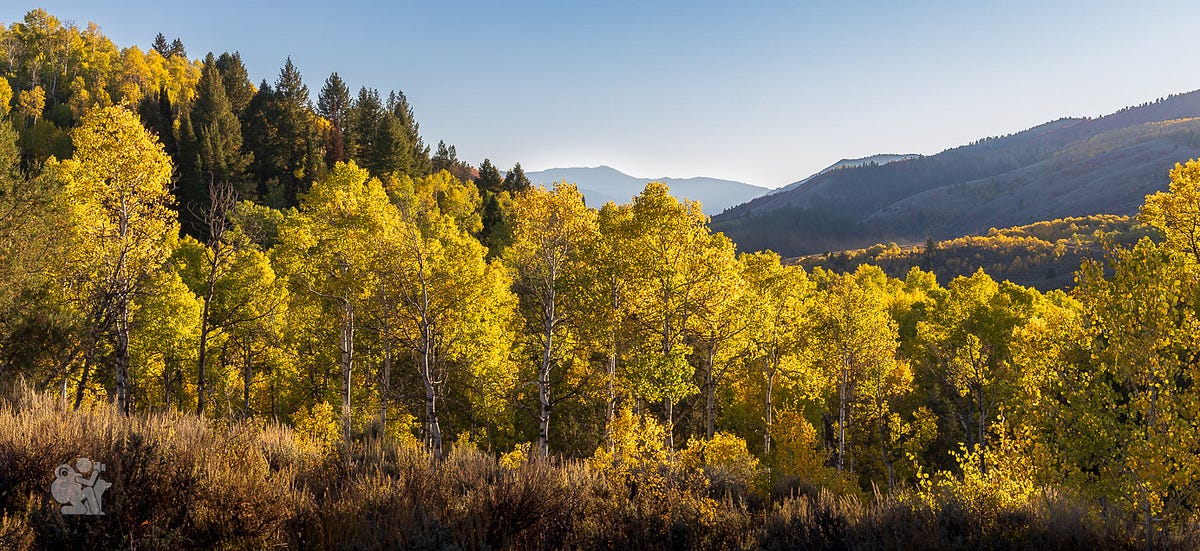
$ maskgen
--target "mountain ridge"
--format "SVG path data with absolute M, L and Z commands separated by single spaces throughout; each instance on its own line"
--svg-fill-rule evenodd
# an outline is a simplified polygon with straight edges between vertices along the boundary
M 878 165 L 851 167 L 818 174 L 802 186 L 757 198 L 714 217 L 713 226 L 733 238 L 742 250 L 772 249 L 789 257 L 891 242 L 912 243 L 984 233 L 991 227 L 1008 227 L 1050 219 L 1098 214 L 1133 215 L 1146 194 L 1167 188 L 1167 172 L 1177 162 L 1200 156 L 1200 90 L 1171 96 L 1097 118 L 1060 118 L 1005 136 L 986 138 L 930 155 Z
M 865 157 L 850 159 L 844 158 L 805 178 L 770 191 L 766 195 L 781 193 L 797 189 L 818 176 L 834 170 L 857 167 L 873 163 L 881 165 L 921 157 L 920 154 L 910 153 L 912 154 L 877 154 Z
M 576 184 L 590 206 L 597 207 L 607 202 L 628 203 L 651 182 L 661 182 L 667 185 L 674 196 L 699 201 L 705 212 L 711 214 L 718 213 L 768 192 L 771 189 L 742 182 L 702 176 L 683 178 L 662 177 L 658 178 L 645 178 L 632 176 L 607 165 L 600 165 L 595 167 L 566 167 L 527 172 L 527 176 L 533 183 L 547 186 L 560 181 L 565 181 Z

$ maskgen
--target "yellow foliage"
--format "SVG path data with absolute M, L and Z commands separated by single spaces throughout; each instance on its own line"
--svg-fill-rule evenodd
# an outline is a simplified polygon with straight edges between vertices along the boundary
M 685 468 L 702 470 L 711 476 L 715 474 L 752 487 L 756 486 L 760 479 L 759 460 L 748 451 L 745 440 L 731 433 L 717 431 L 711 440 L 696 438 L 689 438 L 686 449 L 682 450 L 679 456 L 680 464 Z
M 531 442 L 517 443 L 512 451 L 502 454 L 497 462 L 501 467 L 509 469 L 516 469 L 527 462 L 530 456 Z
M 10 106 L 13 96 L 13 92 L 11 87 L 9 84 L 7 79 L 0 79 L 0 116 L 4 116 L 8 114 L 10 110 Z
M 25 116 L 36 120 L 41 116 L 45 107 L 45 103 L 46 99 L 44 90 L 40 86 L 36 86 L 32 89 L 27 91 L 22 91 L 17 94 L 19 109 Z
M 943 470 L 932 476 L 918 470 L 918 496 L 931 506 L 953 502 L 961 503 L 979 518 L 995 518 L 1000 513 L 1016 510 L 1027 504 L 1037 489 L 1035 482 L 1036 467 L 1028 440 L 1006 437 L 1002 433 L 990 447 L 969 449 L 961 443 L 958 451 L 951 451 L 962 474 L 958 476 Z
M 303 407 L 291 415 L 298 440 L 316 448 L 326 455 L 333 453 L 341 438 L 341 427 L 338 416 L 330 404 L 323 402 L 313 405 L 311 409 Z
M 394 439 L 402 445 L 406 447 L 416 448 L 420 446 L 418 439 L 414 436 L 413 429 L 416 425 L 416 418 L 412 413 L 404 412 L 392 419 L 390 419 L 385 428 L 385 434 Z
M 810 422 L 796 411 L 782 411 L 777 414 L 775 425 L 772 432 L 774 449 L 774 470 L 783 477 L 794 477 L 818 487 L 825 488 L 839 495 L 858 493 L 858 488 L 852 478 L 827 465 L 830 455 L 819 438 L 817 431 Z
M 612 441 L 611 449 L 603 446 L 597 449 L 592 459 L 593 466 L 603 471 L 615 473 L 626 473 L 632 469 L 644 469 L 653 468 L 667 463 L 668 456 L 665 444 L 666 429 L 652 417 L 633 413 L 627 406 L 615 415 L 609 429 Z

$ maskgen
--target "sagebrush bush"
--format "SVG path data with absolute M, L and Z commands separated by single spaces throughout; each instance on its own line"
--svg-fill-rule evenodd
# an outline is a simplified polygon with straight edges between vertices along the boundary
M 662 428 L 623 412 L 611 453 L 604 446 L 591 461 L 528 459 L 525 445 L 502 461 L 469 445 L 456 445 L 445 458 L 435 458 L 412 445 L 386 436 L 368 436 L 349 444 L 317 445 L 282 425 L 251 421 L 219 422 L 176 413 L 121 416 L 114 407 L 99 405 L 74 412 L 52 397 L 20 388 L 0 397 L 0 549 L 266 549 L 821 549 L 1116 549 L 1136 546 L 1136 529 L 1080 497 L 1054 489 L 1021 486 L 1022 499 L 988 497 L 986 493 L 1011 482 L 986 476 L 924 493 L 906 491 L 866 500 L 855 493 L 839 495 L 808 480 L 779 484 L 772 496 L 758 496 L 748 485 L 761 471 L 741 440 L 726 436 L 693 443 L 677 454 L 654 442 Z M 109 465 L 102 477 L 114 484 L 104 498 L 105 516 L 64 516 L 49 494 L 54 466 L 85 456 Z M 1193 526 L 1160 542 L 1168 548 L 1195 549 L 1199 532 Z

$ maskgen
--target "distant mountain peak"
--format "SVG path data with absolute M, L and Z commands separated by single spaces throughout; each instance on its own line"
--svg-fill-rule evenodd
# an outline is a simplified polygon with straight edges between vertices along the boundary
M 707 214 L 715 214 L 764 194 L 769 189 L 740 182 L 700 176 L 685 178 L 662 177 L 656 178 L 645 178 L 632 176 L 610 166 L 601 165 L 594 167 L 555 168 L 526 173 L 534 184 L 549 185 L 563 180 L 576 184 L 590 206 L 597 207 L 607 202 L 628 203 L 651 182 L 661 182 L 669 186 L 673 196 L 699 201 Z

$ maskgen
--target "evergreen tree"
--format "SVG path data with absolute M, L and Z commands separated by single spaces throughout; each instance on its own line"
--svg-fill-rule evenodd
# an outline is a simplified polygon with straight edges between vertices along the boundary
M 183 112 L 179 118 L 179 125 L 176 139 L 178 150 L 175 158 L 176 178 L 174 207 L 177 211 L 182 230 L 189 235 L 201 235 L 202 228 L 197 214 L 207 202 L 207 182 L 202 178 L 200 144 L 192 120 L 190 112 Z
M 284 164 L 281 160 L 282 151 L 273 147 L 275 130 L 272 115 L 274 89 L 264 80 L 248 104 L 242 122 L 243 134 L 246 150 L 252 153 L 251 171 L 258 183 L 258 195 L 265 202 L 282 207 L 282 194 L 275 193 L 279 186 L 278 167 Z
M 482 197 L 481 218 L 482 228 L 478 235 L 479 241 L 487 247 L 489 258 L 499 256 L 511 243 L 513 239 L 513 231 L 506 217 L 498 194 L 484 192 Z
M 373 174 L 378 174 L 379 159 L 375 158 L 376 151 L 373 146 L 373 139 L 377 134 L 383 118 L 383 106 L 377 91 L 362 86 L 347 116 L 347 122 L 345 138 L 345 145 L 348 157 Z
M 178 56 L 186 59 L 187 55 L 186 51 L 181 39 L 177 38 L 171 42 L 169 49 L 169 53 L 166 57 Z
M 264 84 L 249 105 L 243 126 L 245 139 L 253 159 L 252 169 L 260 181 L 260 191 L 268 202 L 283 207 L 296 206 L 299 195 L 305 192 L 311 180 L 325 170 L 321 153 L 321 137 L 316 115 L 311 108 L 308 88 L 289 57 L 273 89 Z
M 157 33 L 152 44 L 152 49 L 164 57 L 169 57 L 170 53 L 170 46 L 162 33 Z
M 439 140 L 436 151 L 431 160 L 431 171 L 436 172 L 443 170 L 451 171 L 454 166 L 459 163 L 456 152 L 456 148 L 452 145 L 447 145 L 444 141 Z
M 503 186 L 503 178 L 500 174 L 499 170 L 491 163 L 490 159 L 484 159 L 479 168 L 479 175 L 474 181 L 481 193 L 485 192 L 496 193 L 500 192 Z
M 227 52 L 221 54 L 216 61 L 216 65 L 220 73 L 225 86 L 225 93 L 234 113 L 241 119 L 244 115 L 246 109 L 255 92 L 253 84 L 249 79 L 247 71 L 238 52 L 231 54 Z
M 416 134 L 415 122 L 403 96 L 392 92 L 385 106 L 377 90 L 362 87 L 359 92 L 357 99 L 346 115 L 345 138 L 346 155 L 374 175 L 396 174 L 417 177 L 426 174 L 429 168 L 428 151 Z
M 519 162 L 510 170 L 506 173 L 503 182 L 503 189 L 511 193 L 519 193 L 527 190 L 533 185 L 526 175 Z
M 338 161 L 344 161 L 348 159 L 345 143 L 345 136 L 348 113 L 351 107 L 350 91 L 338 74 L 334 72 L 327 78 L 323 87 L 318 96 L 317 113 L 329 121 L 331 127 L 326 131 L 325 140 L 325 162 L 331 166 Z
M 200 187 L 189 194 L 200 199 L 198 212 L 207 210 L 207 192 L 210 183 L 230 185 L 242 196 L 249 191 L 242 188 L 250 159 L 242 150 L 242 135 L 240 125 L 225 94 L 225 87 L 213 55 L 209 53 L 206 58 L 196 95 L 190 114 L 191 124 L 197 140 L 201 174 L 200 181 L 193 183 Z M 202 239 L 206 236 L 196 235 Z
M 174 125 L 175 117 L 174 110 L 169 97 L 169 93 L 164 85 L 160 87 L 156 95 L 144 97 L 138 107 L 138 112 L 143 124 L 147 129 L 156 134 L 163 146 L 165 151 L 174 158 L 177 154 Z
M 395 116 L 399 123 L 403 142 L 400 146 L 408 149 L 404 153 L 404 173 L 412 177 L 416 177 L 429 173 L 431 164 L 429 153 L 429 147 L 425 145 L 419 134 L 419 125 L 416 121 L 412 110 L 403 92 L 395 91 L 389 95 L 388 106 L 389 111 Z

